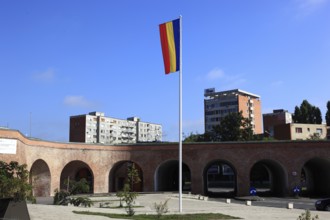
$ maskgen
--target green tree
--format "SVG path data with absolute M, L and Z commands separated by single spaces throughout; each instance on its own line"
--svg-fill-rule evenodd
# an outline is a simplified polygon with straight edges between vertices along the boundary
M 202 142 L 207 141 L 207 137 L 206 139 L 205 134 L 199 134 L 197 133 L 195 134 L 191 132 L 189 136 L 184 136 L 184 138 L 183 142 L 189 143 L 194 142 Z
M 65 179 L 64 184 L 67 188 L 70 194 L 70 195 L 74 195 L 84 193 L 88 193 L 90 191 L 90 187 L 86 179 L 84 178 L 83 178 L 78 181 L 72 180 L 66 180 Z
M 127 168 L 127 183 L 130 184 L 130 190 L 133 191 L 134 189 L 134 184 L 140 183 L 141 181 L 141 180 L 138 169 L 136 168 L 134 163 L 130 163 Z
M 295 108 L 294 113 L 292 117 L 293 117 L 293 122 L 299 123 L 299 122 L 303 121 L 302 113 L 299 107 L 297 106 L 295 106 Z
M 319 108 L 312 105 L 306 100 L 303 100 L 303 101 L 300 106 L 301 107 L 295 106 L 295 108 L 293 117 L 293 121 L 296 123 L 315 124 L 320 124 L 322 123 L 322 119 L 321 112 Z
M 330 126 L 330 101 L 328 101 L 327 104 L 327 111 L 325 117 L 327 126 Z
M 214 126 L 213 129 L 213 135 L 212 140 L 217 141 L 243 141 L 252 140 L 253 138 L 253 131 L 250 119 L 246 118 L 243 117 L 242 112 L 238 112 L 240 113 L 231 113 L 226 116 L 220 121 L 220 125 Z
M 141 181 L 140 175 L 138 169 L 136 168 L 134 163 L 130 163 L 127 167 L 127 179 L 125 184 L 124 185 L 123 190 L 116 193 L 116 196 L 120 198 L 120 206 L 122 206 L 121 202 L 122 200 L 125 201 L 126 205 L 126 211 L 129 216 L 133 216 L 135 213 L 133 206 L 134 202 L 138 195 L 137 193 L 133 191 L 133 186 Z
M 5 161 L 0 161 L 0 198 L 13 198 L 17 201 L 30 200 L 34 201 L 34 197 L 32 195 L 32 185 L 28 183 L 29 173 L 27 169 L 27 164 L 20 165 L 18 162 L 12 161 L 9 163 L 3 162 Z

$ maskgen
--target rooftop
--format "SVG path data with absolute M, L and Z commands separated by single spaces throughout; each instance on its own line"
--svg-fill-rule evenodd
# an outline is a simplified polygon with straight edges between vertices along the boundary
M 214 88 L 204 89 L 204 97 L 207 97 L 212 98 L 221 96 L 244 95 L 259 99 L 260 97 L 261 96 L 251 93 L 238 89 L 224 91 L 216 92 Z

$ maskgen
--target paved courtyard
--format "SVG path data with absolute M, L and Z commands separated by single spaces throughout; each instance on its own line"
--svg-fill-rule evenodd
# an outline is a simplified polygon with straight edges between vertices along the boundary
M 267 207 L 253 206 L 253 200 L 251 205 L 228 203 L 221 201 L 212 201 L 194 196 L 183 195 L 183 213 L 220 213 L 237 217 L 248 220 L 296 220 L 298 217 L 304 210 L 298 209 L 277 208 Z M 100 203 L 107 204 L 115 206 L 117 202 L 115 196 L 105 197 L 93 197 L 94 202 L 94 207 L 88 208 L 68 206 L 58 206 L 48 205 L 44 203 L 51 203 L 51 201 L 41 201 L 42 204 L 28 204 L 28 208 L 31 219 L 36 220 L 53 220 L 57 219 L 66 220 L 72 219 L 83 220 L 94 219 L 98 220 L 110 218 L 98 216 L 91 216 L 74 214 L 72 210 L 83 211 L 113 213 L 126 213 L 124 209 L 100 208 Z M 175 214 L 179 213 L 179 205 L 178 194 L 165 193 L 163 194 L 142 194 L 138 196 L 136 205 L 141 207 L 135 208 L 136 214 L 155 214 L 155 210 L 153 208 L 154 203 L 164 202 L 165 200 L 169 199 L 168 206 L 171 214 Z M 311 211 L 313 215 L 319 215 L 319 220 L 326 220 L 330 219 L 330 212 Z

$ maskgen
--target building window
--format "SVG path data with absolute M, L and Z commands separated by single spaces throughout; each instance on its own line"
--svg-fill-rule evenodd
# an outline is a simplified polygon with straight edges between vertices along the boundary
M 317 133 L 321 135 L 322 135 L 322 128 L 317 128 L 316 130 L 316 134 Z
M 300 127 L 296 127 L 295 129 L 296 133 L 302 133 L 302 128 Z

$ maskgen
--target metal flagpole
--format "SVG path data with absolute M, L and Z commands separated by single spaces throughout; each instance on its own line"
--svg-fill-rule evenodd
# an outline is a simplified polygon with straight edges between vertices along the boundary
M 179 81 L 179 212 L 182 213 L 182 17 L 180 14 L 180 62 Z

